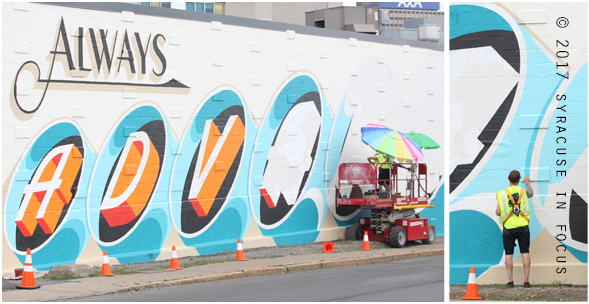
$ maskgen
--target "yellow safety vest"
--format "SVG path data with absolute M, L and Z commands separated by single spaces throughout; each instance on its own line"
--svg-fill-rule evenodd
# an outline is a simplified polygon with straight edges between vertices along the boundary
M 383 154 L 378 154 L 376 155 L 375 155 L 377 159 L 375 160 L 375 164 L 380 165 L 378 164 L 383 164 L 379 167 L 385 169 L 391 168 L 386 158 Z
M 502 225 L 507 229 L 510 229 L 527 226 L 529 225 L 530 213 L 527 194 L 524 189 L 518 186 L 509 186 L 507 189 L 497 192 L 497 200 L 499 204 L 501 213 L 499 220 Z M 516 193 L 520 194 L 516 201 L 512 195 Z M 519 207 L 519 212 L 514 212 L 518 209 Z

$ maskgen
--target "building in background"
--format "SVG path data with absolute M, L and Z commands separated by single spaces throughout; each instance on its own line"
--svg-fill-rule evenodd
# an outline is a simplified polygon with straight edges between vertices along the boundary
M 322 9 L 312 11 L 305 13 L 306 25 L 309 26 L 323 28 L 356 32 L 370 34 L 378 34 L 379 30 L 379 22 L 378 9 L 370 7 L 345 7 L 341 6 L 332 8 Z
M 218 14 L 222 15 L 225 14 L 225 2 L 129 2 L 127 3 L 156 7 L 160 7 L 178 9 L 201 12 Z
M 420 40 L 443 44 L 444 40 L 444 12 L 440 10 L 440 2 L 380 2 L 381 29 L 380 34 L 386 36 L 415 40 Z
M 306 25 L 317 27 L 350 31 L 387 36 L 396 38 L 425 41 L 443 44 L 444 38 L 444 12 L 440 10 L 440 3 L 436 2 L 357 2 L 357 7 L 336 7 L 306 12 Z
M 226 15 L 278 22 L 301 25 L 305 25 L 305 12 L 312 10 L 323 9 L 342 6 L 343 2 L 226 2 Z
M 310 26 L 386 36 L 405 39 L 443 43 L 444 26 L 443 22 L 444 12 L 440 10 L 441 6 L 439 2 L 129 2 L 135 4 L 216 14 L 293 24 Z
M 130 2 L 136 4 L 192 11 L 209 13 L 262 20 L 301 25 L 305 25 L 305 13 L 309 11 L 344 6 L 355 6 L 356 2 L 351 2 L 347 3 L 343 2 Z
M 411 28 L 415 26 L 411 25 L 405 26 L 405 20 L 414 19 L 439 19 L 443 20 L 444 16 L 444 12 L 440 10 L 441 6 L 439 2 L 357 2 L 357 6 L 361 6 L 374 8 L 378 8 L 380 10 L 381 22 L 383 28 Z

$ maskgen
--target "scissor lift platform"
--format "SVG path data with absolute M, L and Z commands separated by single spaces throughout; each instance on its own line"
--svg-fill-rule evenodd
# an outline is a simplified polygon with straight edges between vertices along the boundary
M 371 209 L 371 218 L 359 218 L 359 223 L 348 227 L 347 238 L 360 240 L 366 231 L 370 240 L 387 242 L 396 248 L 404 247 L 407 241 L 420 240 L 424 243 L 429 244 L 435 240 L 435 227 L 429 224 L 427 219 L 420 218 L 415 213 L 415 209 L 422 208 L 431 208 L 435 206 L 429 204 L 427 189 L 427 167 L 425 163 L 413 164 L 407 164 L 409 168 L 396 164 L 391 164 L 391 179 L 377 180 L 378 165 L 369 163 L 342 163 L 338 169 L 337 207 L 352 206 L 358 209 Z M 391 193 L 378 191 L 378 181 L 391 182 Z M 398 173 L 399 167 L 408 170 L 410 174 L 410 178 L 400 178 Z

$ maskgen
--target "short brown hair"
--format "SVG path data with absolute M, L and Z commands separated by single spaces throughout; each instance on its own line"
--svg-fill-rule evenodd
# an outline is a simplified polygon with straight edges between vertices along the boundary
M 518 170 L 512 170 L 509 175 L 508 178 L 510 182 L 515 184 L 519 183 L 521 176 L 520 178 L 520 174 Z

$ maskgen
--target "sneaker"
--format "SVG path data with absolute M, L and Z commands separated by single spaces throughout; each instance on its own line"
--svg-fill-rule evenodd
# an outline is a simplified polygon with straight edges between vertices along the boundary
M 507 284 L 507 288 L 514 288 L 514 282 L 508 282 Z
M 530 288 L 531 286 L 529 282 L 524 282 L 524 288 Z

